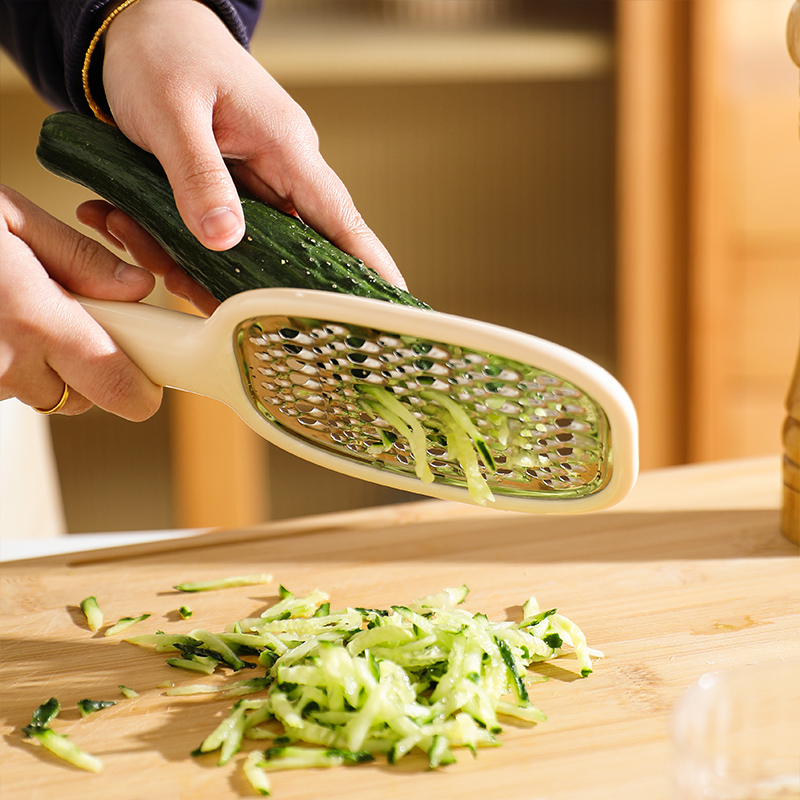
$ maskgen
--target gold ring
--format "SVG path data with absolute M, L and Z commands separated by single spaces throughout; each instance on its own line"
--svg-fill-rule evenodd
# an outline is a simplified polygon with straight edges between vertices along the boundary
M 65 381 L 64 385 L 64 389 L 60 399 L 56 405 L 50 409 L 43 409 L 34 407 L 34 410 L 43 415 L 50 415 L 56 413 L 62 409 L 68 400 L 69 394 L 69 386 Z

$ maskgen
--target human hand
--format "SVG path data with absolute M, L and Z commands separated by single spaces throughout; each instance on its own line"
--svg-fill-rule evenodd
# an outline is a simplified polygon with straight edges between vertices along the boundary
M 213 295 L 192 279 L 163 249 L 154 238 L 129 216 L 108 202 L 101 200 L 89 200 L 77 207 L 76 216 L 80 222 L 93 229 L 114 246 L 126 251 L 134 262 L 146 268 L 149 272 L 162 278 L 164 287 L 172 294 L 188 301 L 206 315 L 210 315 L 220 303 Z
M 349 254 L 361 259 L 388 280 L 405 288 L 405 282 L 388 252 L 361 217 L 344 185 L 320 155 L 318 137 L 307 115 L 235 39 L 213 11 L 196 0 L 141 0 L 116 17 L 106 33 L 103 80 L 110 109 L 123 134 L 159 159 L 171 183 L 179 211 L 190 230 L 210 249 L 225 250 L 237 243 L 244 233 L 243 215 L 231 174 L 251 193 L 286 212 L 296 213 L 308 224 Z
M 99 299 L 139 301 L 152 291 L 155 279 L 149 272 L 126 263 L 98 244 L 47 214 L 17 192 L 0 185 L 0 253 L 3 257 L 0 272 L 0 401 L 12 397 L 36 408 L 54 408 L 67 383 L 70 388 L 68 400 L 59 413 L 73 415 L 86 411 L 94 404 L 125 419 L 140 421 L 150 417 L 160 406 L 161 391 L 132 363 L 107 334 L 65 290 Z

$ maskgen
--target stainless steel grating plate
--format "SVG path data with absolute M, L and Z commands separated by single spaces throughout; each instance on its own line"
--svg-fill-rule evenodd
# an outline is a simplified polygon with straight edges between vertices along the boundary
M 406 439 L 365 403 L 364 387 L 382 387 L 402 401 L 426 429 L 428 462 L 436 482 L 466 488 L 467 482 L 460 463 L 449 451 L 436 417 L 436 394 L 453 399 L 464 410 L 483 437 L 494 461 L 494 468 L 480 467 L 491 490 L 495 495 L 575 498 L 597 492 L 610 481 L 612 459 L 609 421 L 599 403 L 575 385 L 545 370 L 481 351 L 408 335 L 393 335 L 376 329 L 308 318 L 274 315 L 248 318 L 235 329 L 234 340 L 241 376 L 247 392 L 262 415 L 287 433 L 346 459 L 411 477 L 415 475 L 414 457 Z

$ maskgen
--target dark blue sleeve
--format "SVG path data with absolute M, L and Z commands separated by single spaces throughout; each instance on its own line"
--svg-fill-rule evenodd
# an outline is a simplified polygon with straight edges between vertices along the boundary
M 86 51 L 94 34 L 108 13 L 119 4 L 121 0 L 0 0 L 0 44 L 25 73 L 36 90 L 44 100 L 57 109 L 71 108 L 86 113 L 91 113 L 83 91 L 81 74 Z M 201 0 L 218 14 L 238 41 L 247 48 L 259 16 L 263 0 Z M 97 84 L 100 70 L 94 69 L 93 91 L 102 97 L 102 87 Z

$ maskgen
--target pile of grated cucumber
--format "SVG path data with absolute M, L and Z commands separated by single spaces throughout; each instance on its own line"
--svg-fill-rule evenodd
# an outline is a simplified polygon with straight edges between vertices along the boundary
M 351 608 L 332 612 L 328 595 L 319 589 L 300 597 L 280 586 L 280 600 L 258 616 L 239 619 L 218 633 L 198 628 L 187 634 L 154 633 L 129 637 L 126 641 L 167 654 L 167 664 L 205 676 L 220 671 L 258 670 L 257 676 L 220 683 L 193 683 L 166 688 L 169 696 L 203 695 L 234 699 L 229 713 L 206 737 L 192 755 L 215 753 L 219 766 L 229 763 L 247 739 L 269 743 L 267 749 L 251 749 L 241 766 L 254 791 L 270 795 L 270 771 L 355 764 L 383 757 L 391 764 L 418 750 L 424 754 L 431 769 L 455 762 L 454 749 L 498 746 L 502 718 L 537 723 L 547 718 L 529 699 L 528 685 L 546 679 L 527 670 L 531 665 L 573 652 L 582 677 L 592 672 L 591 658 L 603 654 L 588 647 L 581 629 L 554 609 L 541 611 L 533 597 L 523 604 L 521 622 L 492 622 L 485 614 L 468 612 L 462 605 L 469 590 L 465 585 L 387 609 Z

